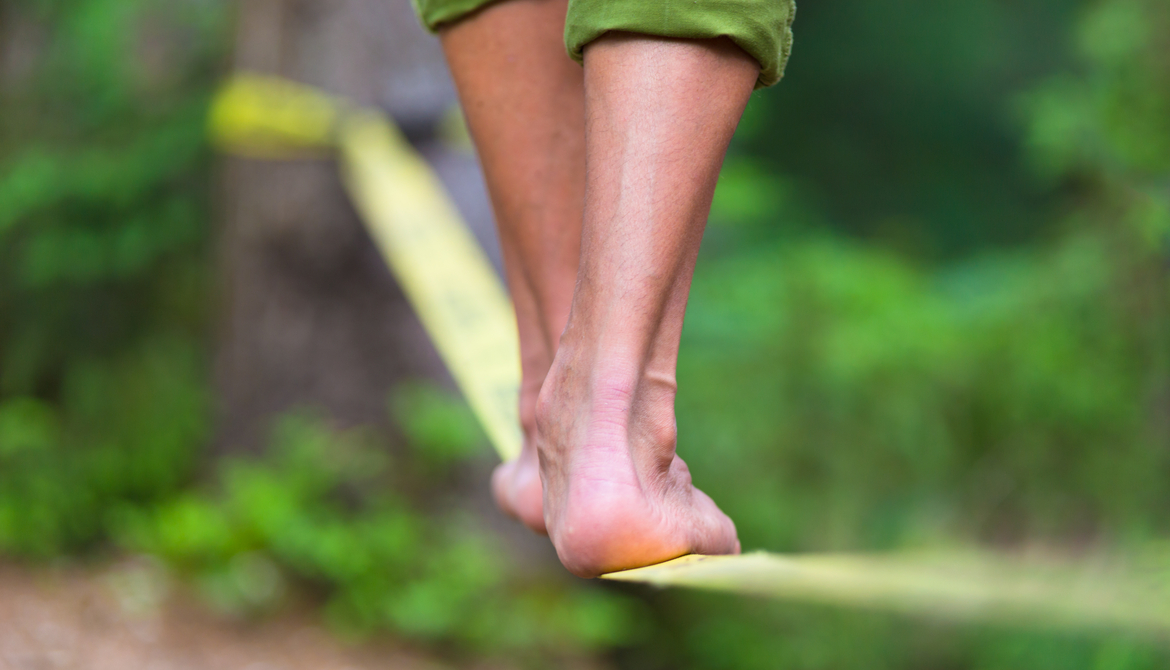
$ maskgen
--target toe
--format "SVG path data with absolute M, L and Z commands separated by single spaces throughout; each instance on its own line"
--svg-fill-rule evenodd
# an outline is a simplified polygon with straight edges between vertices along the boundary
M 539 473 L 534 467 L 528 467 L 520 460 L 513 460 L 497 466 L 492 477 L 492 491 L 497 504 L 502 511 L 521 522 L 536 533 L 547 534 L 543 516 L 542 491 Z
M 511 502 L 510 487 L 515 461 L 508 461 L 497 466 L 493 471 L 491 481 L 491 490 L 497 506 L 504 512 L 514 518 L 518 517 Z
M 694 509 L 696 517 L 691 525 L 691 549 L 693 553 L 713 555 L 740 553 L 741 547 L 734 522 L 718 508 L 711 498 L 701 491 L 694 489 Z

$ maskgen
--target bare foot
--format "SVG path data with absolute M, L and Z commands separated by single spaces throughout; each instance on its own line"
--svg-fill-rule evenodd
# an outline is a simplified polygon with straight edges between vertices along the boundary
M 543 478 L 545 519 L 550 536 L 564 567 L 580 577 L 593 577 L 608 572 L 653 564 L 690 553 L 717 554 L 740 553 L 734 524 L 708 496 L 694 487 L 686 464 L 675 454 L 674 381 L 646 374 L 633 386 L 603 382 L 592 365 L 569 362 L 561 349 L 537 406 L 537 441 Z

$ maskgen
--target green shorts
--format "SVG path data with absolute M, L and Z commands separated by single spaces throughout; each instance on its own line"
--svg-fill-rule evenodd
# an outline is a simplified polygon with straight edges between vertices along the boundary
M 609 31 L 625 31 L 668 38 L 691 39 L 729 38 L 760 63 L 761 70 L 756 87 L 769 86 L 780 81 L 792 46 L 791 26 L 796 10 L 794 0 L 569 0 L 566 20 L 565 41 L 568 54 L 580 64 L 584 46 Z M 497 0 L 414 0 L 415 7 L 424 25 L 433 32 Z

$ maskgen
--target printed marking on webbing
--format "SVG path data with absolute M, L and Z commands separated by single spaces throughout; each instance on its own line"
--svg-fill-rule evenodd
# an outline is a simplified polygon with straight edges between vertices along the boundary
M 501 457 L 506 461 L 520 454 L 521 439 L 516 401 L 519 387 L 519 347 L 511 303 L 497 275 L 431 170 L 387 121 L 369 114 L 344 124 L 339 134 L 345 179 L 355 203 L 437 347 Z M 512 399 L 507 404 L 498 401 L 504 393 Z

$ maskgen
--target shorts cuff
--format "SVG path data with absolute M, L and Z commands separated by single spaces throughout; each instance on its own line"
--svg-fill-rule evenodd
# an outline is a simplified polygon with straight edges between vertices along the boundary
M 793 0 L 569 0 L 565 34 L 566 47 L 571 58 L 582 63 L 584 46 L 609 31 L 623 31 L 676 39 L 708 39 L 727 37 L 756 60 L 761 66 L 756 88 L 773 85 L 781 79 L 792 47 L 792 23 L 796 10 Z
M 432 33 L 437 32 L 441 26 L 457 21 L 474 12 L 500 0 L 412 0 L 416 13 L 424 27 Z

